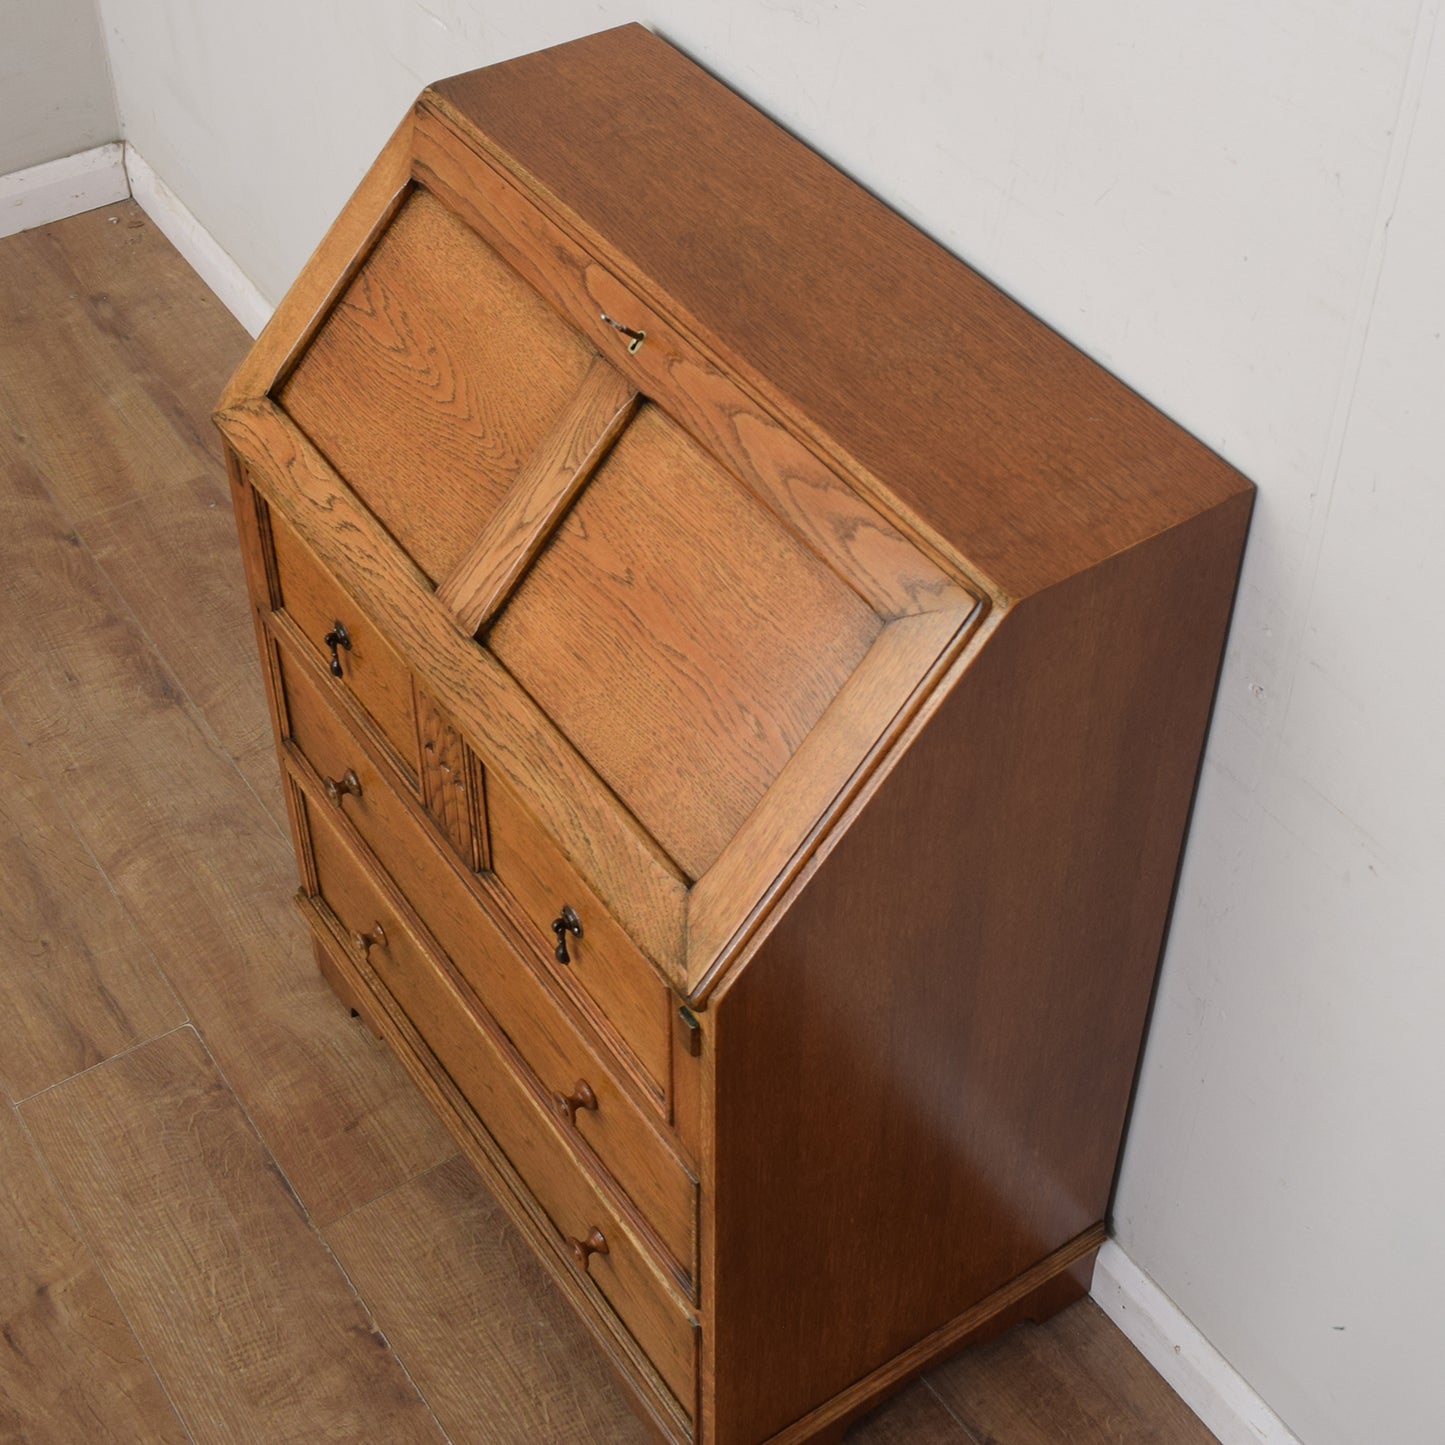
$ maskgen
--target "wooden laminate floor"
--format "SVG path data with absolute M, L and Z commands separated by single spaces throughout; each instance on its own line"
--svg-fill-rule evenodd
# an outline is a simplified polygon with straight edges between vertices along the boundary
M 104 1442 L 640 1442 L 645 1438 L 589 1341 L 388 1055 L 321 984 L 289 896 L 296 885 L 211 406 L 247 338 L 131 202 L 0 241 L 0 1091 L 0 1442 Z M 943 1365 L 852 1430 L 854 1445 L 1206 1445 L 1212 1438 L 1089 1301 Z

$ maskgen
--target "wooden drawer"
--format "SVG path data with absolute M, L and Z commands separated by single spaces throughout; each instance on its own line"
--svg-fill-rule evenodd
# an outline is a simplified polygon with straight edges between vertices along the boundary
M 497 881 L 514 901 L 539 952 L 598 1008 L 625 1039 L 645 1070 L 661 1090 L 669 1084 L 671 995 L 654 970 L 545 831 L 501 779 L 488 776 L 490 859 Z M 574 910 L 581 933 L 565 935 L 566 964 L 558 960 L 558 935 L 552 928 L 566 906 Z
M 339 810 L 398 886 L 552 1098 L 558 1117 L 629 1195 L 672 1260 L 682 1283 L 690 1286 L 695 1272 L 697 1185 L 667 1140 L 618 1081 L 612 1066 L 586 1040 L 486 913 L 462 876 L 347 731 L 296 660 L 281 654 L 280 665 L 292 740 L 312 772 L 334 783 L 350 773 L 359 791 L 337 791 L 329 807 L 319 804 L 312 812 Z M 581 1095 L 591 1096 L 589 1106 L 577 1106 Z
M 329 818 L 313 815 L 309 832 L 319 895 L 424 1039 L 545 1211 L 574 1270 L 590 1277 L 690 1415 L 694 1399 L 697 1328 L 689 1313 L 606 1195 L 573 1157 L 550 1110 L 519 1073 L 502 1040 L 473 1008 L 455 979 L 369 877 Z
M 276 604 L 328 668 L 328 676 L 349 693 L 376 726 L 380 736 L 403 765 L 408 778 L 415 782 L 417 771 L 417 747 L 411 675 L 405 663 L 333 577 L 329 576 L 300 540 L 272 511 L 270 529 L 277 588 Z M 338 623 L 346 636 L 334 648 L 327 639 L 336 634 Z

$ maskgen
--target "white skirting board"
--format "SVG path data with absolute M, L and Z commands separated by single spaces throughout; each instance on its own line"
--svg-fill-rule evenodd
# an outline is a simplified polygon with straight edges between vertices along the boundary
M 219 299 L 253 337 L 259 334 L 274 309 L 228 254 L 133 147 L 125 145 L 125 168 L 133 197 L 159 229 Z
M 8 236 L 125 199 L 129 190 L 124 167 L 122 143 L 114 142 L 57 160 L 0 176 L 0 237 Z
M 1092 1298 L 1223 1445 L 1302 1445 L 1298 1438 L 1114 1240 L 1109 1239 L 1099 1252 L 1091 1287 Z
M 252 336 L 257 336 L 274 310 L 246 275 L 132 146 L 116 142 L 0 177 L 0 238 L 133 197 L 158 228 Z

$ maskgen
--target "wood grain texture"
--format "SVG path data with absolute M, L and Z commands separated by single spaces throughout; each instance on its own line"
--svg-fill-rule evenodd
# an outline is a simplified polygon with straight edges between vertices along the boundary
M 488 997 L 486 966 L 470 962 L 479 906 L 488 916 L 511 919 L 511 937 L 575 1006 L 574 1015 L 623 1057 L 614 1063 L 618 1076 L 634 1081 L 633 1093 L 642 1105 L 660 1114 L 667 1066 L 667 991 L 652 969 L 630 945 L 614 956 L 608 948 L 627 941 L 584 890 L 560 882 L 573 877 L 554 858 L 537 894 L 519 885 L 518 848 L 538 836 L 535 824 L 517 826 L 515 806 L 499 784 L 489 790 L 497 806 L 497 835 L 508 840 L 499 861 L 505 865 L 505 891 L 461 868 L 428 837 L 423 815 L 399 779 L 357 742 L 356 734 L 324 699 L 325 682 L 289 648 L 278 650 L 279 671 L 287 702 L 292 744 L 285 751 L 293 767 L 322 781 L 355 771 L 362 794 L 343 794 L 338 804 L 353 829 L 406 898 L 425 902 L 428 925 L 444 950 L 474 972 L 485 1001 Z M 565 968 L 554 963 L 555 936 L 548 926 L 558 911 L 557 886 L 589 916 L 585 953 L 574 945 L 573 962 Z M 591 1002 L 588 988 L 606 998 L 614 1023 Z M 491 999 L 488 1005 L 511 1032 L 510 1012 Z M 532 917 L 517 912 L 518 897 L 526 898 Z M 540 1023 L 552 1010 L 527 1006 Z M 616 992 L 599 981 L 621 980 Z M 639 1053 L 650 1061 L 650 1069 L 635 1057 Z
M 271 731 L 263 689 L 255 669 L 255 652 L 236 544 L 236 533 L 227 483 L 213 468 L 203 475 L 156 484 L 142 496 L 87 518 L 80 528 L 81 537 L 183 689 L 277 823 L 284 824 L 284 808 L 275 773 Z
M 480 835 L 485 832 L 474 812 L 481 799 L 480 778 L 473 775 L 474 761 L 454 725 L 424 688 L 415 688 L 415 699 L 422 802 L 434 824 L 470 869 L 480 862 Z
M 379 233 L 411 191 L 410 170 L 413 125 L 410 113 L 404 116 L 313 253 L 226 384 L 221 400 L 223 408 L 237 398 L 267 394 L 283 382 L 299 353 L 327 317 L 371 249 Z
M 402 1356 L 454 1445 L 516 1445 L 530 1441 L 593 1442 L 597 1445 L 641 1445 L 650 1438 L 632 1412 L 581 1324 L 468 1164 L 454 1159 L 330 1226 L 326 1237 L 352 1280 L 369 1303 L 378 1325 Z
M 524 936 L 530 938 L 559 985 L 591 1016 L 599 1018 L 602 1032 L 624 1058 L 634 1059 L 652 1091 L 659 1095 L 666 1090 L 670 1051 L 670 994 L 637 946 L 563 854 L 558 845 L 507 785 L 495 779 L 489 793 L 493 868 Z M 568 939 L 569 964 L 555 965 L 555 936 L 550 929 L 563 904 L 571 905 L 582 922 L 582 937 Z
M 866 501 L 857 488 L 780 423 L 770 387 L 745 388 L 643 294 L 624 285 L 477 151 L 480 143 L 469 127 L 434 111 L 429 100 L 418 112 L 415 134 L 417 173 L 482 234 L 645 395 L 653 399 L 790 526 L 809 548 L 855 585 L 880 615 L 889 618 L 948 607 L 966 612 L 971 604 L 954 596 L 969 568 L 966 554 L 935 537 L 928 544 L 948 559 L 948 574 L 928 559 L 900 528 L 892 494 L 874 485 Z M 646 341 L 634 352 L 604 318 L 610 314 L 646 331 Z
M 739 1441 L 763 1438 L 938 1325 L 1103 1217 L 1200 750 L 1249 501 L 1246 495 L 1008 612 L 830 847 L 826 846 L 748 965 L 733 975 L 709 1009 L 716 1070 L 714 1233 L 714 1330 L 718 1416 Z M 871 1306 L 849 1337 L 820 1350 L 811 1321 L 850 1308 L 863 1292 Z M 843 1238 L 868 1240 L 867 1249 L 838 1249 Z
M 410 778 L 416 779 L 418 742 L 411 674 L 407 664 L 368 615 L 343 590 L 288 525 L 272 515 L 269 528 L 280 605 L 317 658 L 331 659 L 332 651 L 326 639 L 340 621 L 345 630 L 348 644 L 338 644 L 334 652 L 340 672 L 330 674 L 372 718 Z
M 545 544 L 570 503 L 631 416 L 639 396 L 615 370 L 599 358 L 594 361 L 575 396 L 526 463 L 482 533 L 437 590 L 437 602 L 452 612 L 464 634 L 475 635 L 493 614 Z
M 231 885 L 197 882 L 193 872 L 256 873 L 240 891 L 234 919 L 292 885 L 295 872 L 278 852 L 274 882 L 265 873 L 271 856 L 244 822 L 234 843 L 213 850 L 160 849 L 153 834 L 166 826 L 224 837 L 233 818 L 201 806 L 211 775 L 231 766 L 221 751 L 207 750 L 192 764 L 176 730 L 155 723 L 152 713 L 166 692 L 141 669 L 103 670 L 97 657 L 144 649 L 137 634 L 77 605 L 72 594 L 95 584 L 58 513 L 53 548 L 10 535 L 15 515 L 7 511 L 0 534 L 0 605 L 9 633 L 35 633 L 29 650 L 0 635 L 4 693 L 33 742 L 27 752 L 42 783 L 54 779 L 65 808 L 104 817 L 110 857 L 126 880 L 120 895 L 143 916 L 172 882 L 202 912 Z M 530 1267 L 515 1242 L 497 1246 L 513 1261 L 516 1295 L 495 1287 L 471 1289 L 461 1257 L 484 1251 L 475 1210 L 496 1216 L 455 1162 L 416 1186 L 405 1184 L 332 1229 L 333 1242 L 396 1348 L 458 1441 L 635 1441 L 640 1433 L 595 1392 L 607 1389 L 597 1363 L 607 1351 L 624 1361 L 619 1344 L 604 1334 L 595 1357 L 580 1343 L 589 1327 L 567 1330 L 557 1290 L 536 1285 L 549 1266 Z M 0 1164 L 0 1197 L 16 1207 L 0 1224 L 0 1294 L 13 1287 L 0 1314 L 27 1353 L 28 1364 L 0 1345 L 0 1399 L 26 1412 L 23 1430 L 0 1410 L 0 1436 L 48 1445 L 72 1445 L 76 1439 L 181 1441 L 137 1378 L 137 1350 L 120 1331 L 120 1316 L 96 1287 L 74 1221 L 37 1177 L 7 1152 Z M 257 1120 L 273 1150 L 290 1148 L 300 1109 L 320 1108 L 322 1137 L 339 1139 L 352 1122 L 360 1139 L 376 1138 L 374 1077 L 354 1063 L 352 1035 L 361 1033 L 319 989 L 293 989 L 286 972 L 299 966 L 284 937 L 263 920 L 252 960 L 236 964 L 224 928 L 205 930 L 183 911 L 163 914 L 148 940 L 164 956 L 173 926 L 177 962 L 190 961 L 185 981 L 213 1002 L 209 1015 L 229 1051 L 232 1081 L 270 1071 L 289 1106 L 259 1109 Z M 1018 1336 L 959 1360 L 978 1367 L 961 1399 L 1001 1445 L 1091 1438 L 1079 1421 L 1120 1421 L 1127 1440 L 1194 1440 L 1178 1404 L 1149 1372 L 1111 1346 L 1118 1336 L 1098 1312 L 1082 1304 L 1059 1318 L 1079 1327 L 1050 1333 L 1058 1353 L 1015 1352 Z M 23 358 L 7 375 L 25 372 L 58 387 L 45 416 L 86 418 L 97 431 L 82 456 L 70 430 L 46 438 L 26 412 L 27 440 L 19 456 L 7 452 L 0 478 L 6 489 L 34 473 L 37 456 L 72 454 L 82 465 L 72 478 L 75 515 L 91 521 L 123 499 L 107 460 L 126 455 L 155 472 L 146 483 L 181 487 L 196 474 L 178 419 L 180 469 L 161 476 L 166 447 L 149 456 L 138 444 L 137 416 L 100 407 L 97 399 L 113 382 L 104 355 L 93 367 L 88 350 L 114 344 L 104 308 L 86 308 L 84 330 L 0 328 L 0 349 Z M 92 226 L 100 244 L 87 288 L 143 302 L 156 346 L 181 358 L 199 379 L 225 368 L 239 344 L 239 328 L 209 328 L 219 309 L 158 237 L 137 245 L 105 221 L 110 209 L 45 229 L 75 262 L 74 238 Z M 898 1397 L 852 1427 L 849 1441 L 908 1439 L 916 1445 L 963 1445 L 951 1432 L 935 1442 L 936 1413 L 919 1390 Z M 155 610 L 114 577 L 147 629 L 167 610 L 183 624 L 188 604 L 187 568 L 155 576 Z M 231 1388 L 226 1357 L 184 1361 L 191 1388 L 220 1397 Z M 12 282 L 11 254 L 33 247 L 43 233 L 31 232 L 0 242 L 0 291 Z M 27 303 L 55 318 L 64 314 L 68 288 L 25 292 Z M 413 1284 L 438 1304 L 438 1318 L 430 1321 L 419 1293 L 407 1294 L 408 1322 L 392 1306 Z M 163 1138 L 164 1182 L 183 1177 L 173 1166 L 181 1132 Z M 113 752 L 118 801 L 107 803 L 101 762 Z M 312 1418 L 295 1438 L 326 1439 L 330 1421 Z M 340 1234 L 354 1219 L 367 1238 L 356 1255 Z M 223 980 L 232 969 L 247 971 L 269 956 L 254 984 Z M 357 1095 L 347 1113 L 326 1100 L 332 1088 Z M 201 1267 L 173 1250 L 163 1258 L 168 1271 Z M 183 653 L 172 664 L 189 691 L 196 677 Z M 335 1141 L 321 1149 L 320 1173 L 337 1167 Z M 163 656 L 175 639 L 155 622 L 153 634 Z M 42 351 L 53 340 L 68 360 L 53 366 Z M 140 723 L 129 736 L 130 699 L 140 699 Z M 176 415 L 164 391 L 153 402 L 159 415 Z M 55 926 L 85 930 L 88 920 L 61 916 Z M 182 802 L 167 797 L 175 765 Z M 141 328 L 131 325 L 126 346 L 141 346 Z M 103 1221 L 92 1245 L 110 1250 Z M 288 1239 L 294 1224 L 284 1211 L 276 1215 Z M 572 1293 L 585 1313 L 589 1298 L 580 1284 Z M 41 1278 L 53 1281 L 43 1294 L 26 1290 Z M 244 1071 L 248 1050 L 257 1056 L 252 1074 Z M 79 769 L 78 788 L 68 790 L 71 769 Z M 128 838 L 143 857 L 132 864 Z M 119 550 L 106 561 L 127 566 Z M 904 1433 L 888 1433 L 896 1415 Z M 332 1082 L 315 1090 L 315 1074 Z M 166 1300 L 151 1279 L 159 1308 Z M 277 1031 L 291 1036 L 278 1050 Z
M 858 664 L 882 626 L 876 615 L 654 406 L 648 406 L 630 424 L 488 633 L 487 644 L 692 879 L 704 874 Z
M 491 773 L 501 773 L 527 792 L 554 837 L 566 838 L 577 865 L 616 914 L 625 919 L 636 942 L 666 974 L 679 974 L 687 890 L 675 868 L 646 833 L 631 819 L 539 708 L 488 653 L 462 637 L 433 602 L 425 579 L 308 441 L 275 405 L 262 401 L 221 413 L 216 420 L 238 451 L 254 461 L 255 473 L 269 500 L 404 652 L 419 677 L 455 718 Z
M 0 1013 L 4 1020 L 4 1045 L 0 1052 L 0 1090 L 20 1100 L 185 1021 L 185 1012 L 88 849 L 77 835 L 30 754 L 7 722 L 0 716 L 0 862 Z
M 0 1439 L 32 1445 L 71 1445 L 80 1440 L 124 1445 L 140 1441 L 178 1445 L 189 1440 L 160 1383 L 9 1103 L 0 1099 L 0 1364 Z
M 158 476 L 186 479 L 215 469 L 220 452 L 206 419 L 216 391 L 244 352 L 247 336 L 133 202 L 122 202 L 13 238 L 0 281 L 0 414 L 5 417 L 5 432 L 22 461 L 45 472 L 65 513 L 72 522 L 149 492 Z M 78 375 L 88 378 L 85 387 L 70 384 Z
M 847 1445 L 982 1445 L 966 1431 L 925 1383 L 919 1382 L 909 1387 L 893 1399 L 880 1406 L 843 1435 Z M 1001 1438 L 992 1445 L 1010 1445 L 1005 1439 Z
M 1215 1445 L 1215 1438 L 1119 1331 L 1101 1328 L 1107 1321 L 1092 1301 L 1083 1301 L 1044 1324 L 1023 1326 L 1008 1335 L 944 1364 L 929 1377 L 930 1388 L 975 1439 L 1007 1445 L 1055 1445 L 1062 1440 L 1078 1445 Z
M 655 296 L 736 375 L 777 395 L 790 419 L 849 470 L 878 478 L 926 527 L 960 546 L 1005 597 L 1025 596 L 1249 487 L 1242 477 L 1053 332 L 668 45 L 635 25 L 441 82 L 430 93 L 477 146 L 530 186 L 623 281 Z M 558 95 L 567 96 L 568 126 L 555 124 Z
M 409 196 L 277 394 L 281 403 L 429 578 L 444 579 L 501 503 L 518 472 L 579 386 L 593 353 L 466 227 L 423 190 Z
M 443 1440 L 433 1418 L 388 1350 L 194 1032 L 183 1028 L 29 1101 L 23 1114 L 146 1350 L 164 1376 L 182 1417 L 196 1437 L 217 1440 L 382 1438 L 399 1442 Z
M 317 813 L 310 833 L 320 893 L 354 944 L 379 923 L 384 939 L 366 950 L 365 960 L 411 1019 L 426 1021 L 428 1048 L 471 1103 L 482 1123 L 547 1213 L 565 1253 L 597 1228 L 607 1246 L 578 1267 L 600 1290 L 641 1345 L 684 1408 L 691 1412 L 694 1386 L 695 1332 L 674 1280 L 624 1210 L 576 1160 L 550 1108 L 509 1055 L 509 1048 L 493 1024 L 473 1008 L 452 972 L 427 947 L 407 915 L 366 872 L 327 816 Z
M 618 1071 L 605 1050 L 590 1044 L 502 931 L 438 854 L 437 845 L 406 816 L 400 800 L 380 777 L 361 769 L 362 797 L 344 797 L 340 810 L 319 798 L 311 770 L 299 773 L 309 797 L 308 816 L 324 815 L 324 828 L 309 827 L 318 870 L 323 857 L 335 857 L 332 827 L 414 906 L 425 911 L 429 941 L 437 943 L 493 1021 L 508 1037 L 545 1097 L 553 1103 L 568 1096 L 580 1079 L 591 1089 L 595 1106 L 569 1119 L 564 1135 L 589 1166 L 606 1171 L 637 1205 L 686 1287 L 695 1270 L 697 1187 L 653 1114 L 618 1083 Z M 357 916 L 347 925 L 359 931 L 371 926 Z M 340 861 L 343 881 L 352 875 Z
M 287 905 L 296 869 L 287 843 L 47 496 L 40 477 L 11 463 L 0 502 L 0 604 L 10 625 L 0 631 L 0 702 L 128 914 L 255 1120 L 273 1133 L 288 1175 L 319 1218 L 334 1217 L 447 1156 L 447 1139 L 382 1050 L 356 1035 L 336 1032 L 334 1005 L 310 966 L 308 946 Z

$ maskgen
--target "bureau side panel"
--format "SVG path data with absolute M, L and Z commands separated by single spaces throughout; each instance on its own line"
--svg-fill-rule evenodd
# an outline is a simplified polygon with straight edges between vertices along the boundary
M 715 1074 L 710 1272 L 713 1305 L 704 1436 L 709 1445 L 758 1443 L 873 1371 L 1099 1221 L 1105 1212 L 1225 632 L 1250 499 L 1243 496 L 1012 609 L 781 910 L 769 934 L 709 1009 Z

